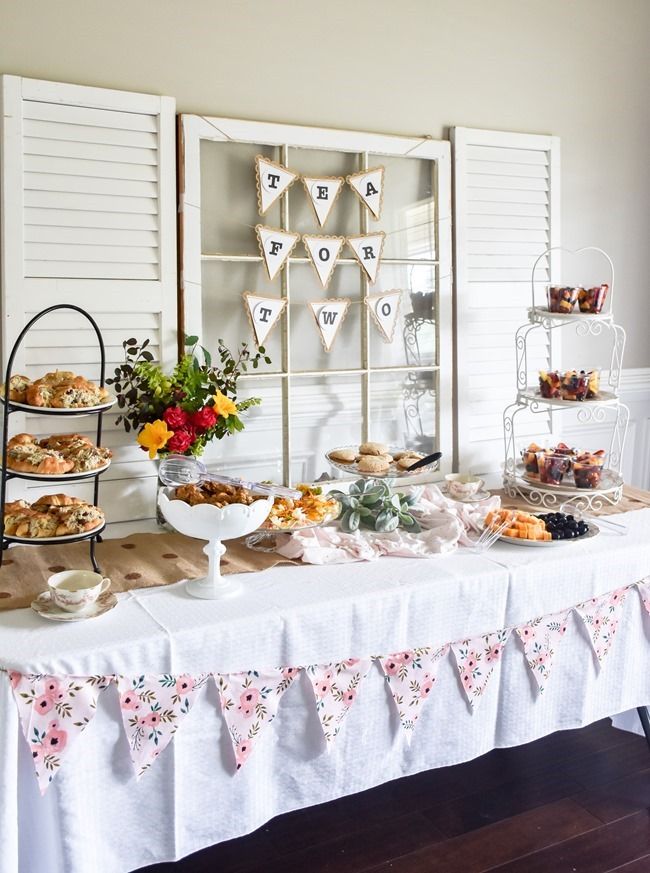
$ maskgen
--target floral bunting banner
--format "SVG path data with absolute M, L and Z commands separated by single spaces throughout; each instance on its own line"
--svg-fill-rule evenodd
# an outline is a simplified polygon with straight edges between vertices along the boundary
M 458 642 L 451 645 L 456 661 L 461 683 L 471 707 L 475 708 L 478 704 L 486 689 L 489 680 L 492 676 L 495 664 L 500 660 L 504 647 L 510 634 L 510 629 L 505 629 Z
M 344 181 L 343 177 L 303 177 L 303 182 L 319 224 L 322 227 L 327 220 L 336 200 L 341 192 Z
M 24 736 L 30 748 L 40 792 L 44 794 L 74 742 L 90 722 L 95 714 L 99 693 L 110 684 L 114 677 L 108 676 L 83 677 L 44 675 L 25 675 L 12 671 L 9 676 Z
M 371 213 L 376 220 L 380 219 L 383 203 L 384 179 L 384 167 L 380 166 L 347 176 L 347 181 L 351 188 Z
M 566 632 L 568 620 L 571 610 L 567 610 L 535 619 L 520 627 L 516 628 L 516 632 L 521 640 L 529 667 L 538 684 L 539 692 L 543 693 L 545 685 L 549 678 L 553 660 L 558 647 Z
M 600 665 L 608 653 L 619 625 L 620 613 L 630 586 L 616 590 L 605 596 L 592 599 L 575 607 L 576 611 L 583 621 L 587 630 L 599 663 Z
M 259 214 L 263 215 L 294 182 L 298 178 L 298 174 L 294 173 L 284 166 L 276 163 L 258 154 L 255 159 L 256 163 L 256 174 Z
M 417 719 L 425 702 L 428 698 L 435 682 L 439 663 L 448 650 L 448 644 L 438 649 L 427 647 L 401 652 L 380 660 L 380 666 L 384 673 L 399 715 L 401 725 L 410 744 Z
M 372 664 L 372 659 L 349 659 L 343 662 L 324 665 L 313 665 L 306 668 L 315 695 L 317 712 L 323 731 L 328 749 L 340 731 L 344 718 L 355 701 L 360 684 L 367 676 Z
M 30 750 L 40 791 L 44 794 L 74 742 L 94 717 L 99 693 L 113 682 L 117 683 L 122 721 L 138 779 L 152 764 L 174 737 L 211 675 L 217 684 L 222 712 L 231 737 L 237 771 L 245 763 L 263 729 L 274 720 L 282 696 L 303 668 L 314 691 L 316 709 L 329 750 L 370 671 L 373 659 L 378 661 L 398 712 L 402 728 L 409 744 L 419 715 L 434 686 L 439 666 L 449 649 L 453 649 L 462 686 L 473 711 L 483 694 L 513 630 L 508 628 L 438 647 L 415 648 L 389 656 L 376 656 L 326 664 L 227 674 L 112 676 L 73 676 L 26 674 L 6 669 L 23 733 Z M 630 590 L 636 587 L 646 609 L 650 615 L 650 580 L 646 579 L 561 611 L 537 618 L 515 628 L 524 648 L 525 660 L 543 692 L 558 648 L 567 631 L 569 615 L 575 609 L 586 626 L 600 666 L 607 655 L 620 620 L 621 609 Z
M 117 676 L 121 715 L 137 780 L 145 772 L 168 745 L 195 701 L 198 691 L 205 685 L 207 673 L 195 679 L 187 674 L 178 675 L 164 674 L 160 675 L 144 675 L 131 679 L 121 676 Z
M 229 730 L 234 751 L 237 771 L 245 763 L 262 731 L 275 718 L 281 697 L 290 686 L 298 673 L 299 669 L 288 667 L 263 672 L 249 671 L 244 673 L 214 674 L 220 697 L 223 714 Z

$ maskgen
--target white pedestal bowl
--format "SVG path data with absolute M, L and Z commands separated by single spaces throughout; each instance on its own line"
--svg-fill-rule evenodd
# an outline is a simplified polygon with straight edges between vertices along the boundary
M 173 498 L 173 489 L 161 489 L 158 500 L 159 507 L 164 517 L 180 534 L 209 541 L 203 550 L 209 561 L 207 577 L 188 581 L 185 587 L 190 595 L 203 599 L 219 599 L 233 596 L 241 591 L 241 583 L 221 575 L 220 560 L 226 549 L 222 541 L 246 535 L 259 528 L 269 514 L 274 502 L 273 497 L 256 500 L 251 505 L 233 504 L 220 508 L 207 504 L 191 505 Z

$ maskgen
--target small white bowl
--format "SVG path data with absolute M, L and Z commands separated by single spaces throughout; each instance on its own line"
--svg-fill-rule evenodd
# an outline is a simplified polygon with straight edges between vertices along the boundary
M 447 484 L 447 490 L 450 495 L 465 498 L 474 496 L 482 489 L 485 484 L 483 480 L 473 475 L 453 473 L 445 476 Z

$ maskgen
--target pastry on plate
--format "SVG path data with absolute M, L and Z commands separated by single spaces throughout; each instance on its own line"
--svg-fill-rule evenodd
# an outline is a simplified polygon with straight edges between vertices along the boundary
M 32 504 L 32 508 L 41 509 L 47 507 L 65 507 L 77 505 L 88 505 L 85 501 L 80 498 L 74 497 L 61 493 L 58 494 L 44 495 Z
M 45 374 L 42 378 L 24 385 L 24 403 L 37 407 L 58 408 L 83 408 L 99 405 L 107 400 L 109 395 L 106 389 L 98 386 L 88 380 L 69 371 L 56 371 Z M 20 392 L 21 384 L 17 382 L 14 390 L 11 378 L 10 389 Z M 23 380 L 27 377 L 18 377 Z
M 415 464 L 423 457 L 423 455 L 415 454 L 406 454 L 401 457 L 397 462 L 398 466 L 402 469 L 407 470 L 411 468 Z
M 330 458 L 335 461 L 345 464 L 351 464 L 355 462 L 357 458 L 357 452 L 353 449 L 348 449 L 344 448 L 330 452 Z
M 82 504 L 64 508 L 57 513 L 57 524 L 55 536 L 64 536 L 84 533 L 92 530 L 101 525 L 104 521 L 104 514 L 100 508 L 87 504 L 83 503 Z
M 376 456 L 388 454 L 388 447 L 384 444 L 377 442 L 367 442 L 361 444 L 359 447 L 359 453 L 362 455 Z
M 368 454 L 364 454 L 359 461 L 357 467 L 360 472 L 375 473 L 384 473 L 388 471 L 390 467 L 390 464 L 386 458 Z
M 29 539 L 50 538 L 89 532 L 100 526 L 105 520 L 102 510 L 78 498 L 59 494 L 45 496 L 31 505 L 21 500 L 10 503 L 5 506 L 4 531 L 6 535 Z
M 10 378 L 9 385 L 9 400 L 24 403 L 26 402 L 26 392 L 32 383 L 28 377 L 19 374 L 15 374 Z M 0 388 L 0 394 L 5 397 L 5 385 L 3 384 Z
M 37 442 L 12 444 L 11 440 L 7 447 L 7 465 L 9 469 L 17 471 L 43 475 L 64 475 L 73 469 L 72 461 L 64 459 L 59 453 L 40 447 Z

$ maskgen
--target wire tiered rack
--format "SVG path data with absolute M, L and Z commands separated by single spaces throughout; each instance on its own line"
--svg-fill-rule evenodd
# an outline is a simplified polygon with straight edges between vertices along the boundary
M 98 505 L 99 487 L 99 476 L 108 468 L 108 464 L 97 470 L 86 472 L 49 475 L 21 472 L 7 468 L 7 445 L 9 438 L 9 420 L 11 415 L 16 413 L 54 416 L 65 418 L 93 415 L 97 415 L 96 445 L 101 447 L 103 413 L 115 403 L 115 398 L 94 407 L 67 409 L 55 409 L 31 406 L 11 400 L 7 396 L 1 398 L 3 405 L 2 461 L 0 485 L 0 517 L 4 519 L 8 482 L 13 479 L 27 479 L 45 484 L 94 479 L 93 504 Z M 62 310 L 71 310 L 78 313 L 90 322 L 97 338 L 100 360 L 100 386 L 104 388 L 105 372 L 105 348 L 101 331 L 92 316 L 82 308 L 72 304 L 58 304 L 40 311 L 26 324 L 16 340 L 9 356 L 5 376 L 5 383 L 7 395 L 16 356 L 26 335 L 38 321 L 51 313 Z M 59 537 L 31 538 L 10 536 L 2 532 L 0 543 L 0 567 L 6 551 L 11 544 L 32 545 L 55 545 L 86 540 L 89 542 L 90 560 L 94 570 L 98 572 L 99 568 L 95 555 L 95 544 L 101 541 L 101 534 L 105 527 L 105 523 L 87 532 Z
M 557 245 L 548 249 L 536 259 L 531 272 L 531 306 L 528 311 L 528 322 L 518 329 L 515 335 L 517 379 L 517 399 L 503 411 L 505 458 L 503 482 L 506 493 L 511 497 L 521 497 L 531 504 L 552 510 L 567 502 L 579 509 L 596 511 L 619 502 L 623 491 L 622 462 L 630 410 L 620 401 L 619 390 L 626 335 L 623 328 L 614 322 L 614 265 L 609 255 L 600 248 L 589 246 L 573 251 Z M 545 484 L 527 474 L 519 452 L 522 447 L 517 437 L 517 418 L 524 411 L 542 414 L 562 414 L 572 408 L 580 425 L 607 428 L 610 434 L 607 464 L 603 470 L 598 488 L 582 490 L 567 480 L 558 485 Z M 610 365 L 602 379 L 597 398 L 581 401 L 542 397 L 536 385 L 537 373 L 529 373 L 529 342 L 541 331 L 545 332 L 552 350 L 551 338 L 556 330 L 568 334 L 573 329 L 578 337 L 609 337 L 611 350 Z M 600 315 L 580 312 L 561 313 L 551 312 L 547 306 L 539 304 L 536 298 L 536 272 L 539 264 L 557 250 L 574 255 L 593 252 L 603 256 L 608 265 L 610 277 L 608 298 Z

